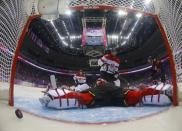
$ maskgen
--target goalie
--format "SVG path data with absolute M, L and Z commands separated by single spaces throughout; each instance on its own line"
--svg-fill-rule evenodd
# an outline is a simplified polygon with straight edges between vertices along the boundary
M 61 109 L 66 109 L 82 107 L 83 108 L 90 108 L 107 106 L 111 106 L 124 107 L 141 105 L 145 104 L 154 105 L 168 105 L 171 103 L 172 99 L 171 100 L 172 92 L 171 85 L 167 84 L 164 85 L 163 83 L 159 84 L 158 87 L 151 86 L 151 87 L 144 85 L 139 85 L 138 90 L 131 90 L 123 88 L 120 88 L 109 83 L 102 79 L 98 79 L 96 83 L 96 87 L 95 87 L 88 89 L 81 93 L 67 90 L 63 89 L 56 89 L 48 91 L 43 97 L 39 99 L 42 105 L 50 108 Z

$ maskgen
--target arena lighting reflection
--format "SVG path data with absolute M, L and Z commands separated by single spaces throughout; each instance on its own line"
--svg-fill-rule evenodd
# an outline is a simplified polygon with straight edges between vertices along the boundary
M 70 73 L 61 71 L 58 71 L 47 69 L 43 67 L 37 65 L 25 59 L 20 56 L 18 56 L 18 59 L 36 68 L 49 72 L 63 75 L 74 75 L 74 73 Z
M 57 71 L 50 69 L 45 68 L 37 65 L 25 59 L 20 56 L 18 56 L 18 59 L 36 68 L 49 72 L 57 74 L 72 76 L 77 72 L 71 71 L 65 71 L 67 70 L 63 71 Z M 139 69 L 136 69 L 132 70 L 131 68 L 131 71 L 122 71 L 122 70 L 118 73 L 121 75 L 130 74 L 139 72 L 147 70 L 151 68 L 152 66 L 150 65 L 148 66 L 146 66 Z M 14 53 L 13 53 L 7 48 L 0 43 L 0 49 L 4 51 L 5 53 L 9 53 L 10 55 L 14 55 Z M 89 76 L 96 75 L 96 76 L 100 76 L 100 74 L 96 74 L 88 73 L 85 75 Z M 166 62 L 164 61 L 168 60 L 169 57 L 166 57 L 162 59 L 161 62 Z

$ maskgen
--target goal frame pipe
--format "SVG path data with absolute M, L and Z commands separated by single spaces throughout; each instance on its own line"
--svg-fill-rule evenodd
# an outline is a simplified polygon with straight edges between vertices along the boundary
M 20 37 L 18 41 L 18 42 L 14 55 L 12 63 L 10 78 L 10 82 L 9 93 L 9 104 L 10 106 L 14 106 L 14 82 L 16 73 L 17 65 L 18 58 L 23 42 L 26 34 L 28 30 L 29 26 L 33 19 L 38 18 L 42 15 L 32 15 L 34 16 L 29 16 L 27 21 L 23 29 Z
M 175 63 L 173 58 L 173 54 L 168 40 L 167 36 L 163 27 L 158 16 L 156 14 L 150 13 L 145 12 L 140 10 L 127 8 L 125 7 L 116 7 L 106 6 L 94 8 L 84 8 L 84 6 L 80 6 L 78 7 L 71 7 L 68 9 L 75 10 L 86 10 L 90 9 L 94 10 L 98 10 L 109 9 L 107 10 L 115 9 L 117 10 L 122 9 L 133 12 L 135 11 L 145 14 L 143 15 L 148 15 L 154 18 L 157 23 L 158 26 L 162 34 L 164 41 L 168 56 L 169 56 L 170 66 L 171 73 L 172 75 L 173 93 L 173 105 L 176 106 L 178 105 L 178 92 L 177 79 L 176 74 Z M 13 60 L 11 72 L 10 82 L 9 99 L 9 104 L 10 106 L 14 106 L 14 81 L 16 70 L 17 62 L 19 53 L 23 43 L 24 38 L 27 32 L 29 26 L 32 20 L 36 18 L 40 17 L 40 15 L 36 15 L 34 16 L 29 16 L 29 17 L 20 37 L 19 41 L 18 42 L 17 48 L 16 48 Z

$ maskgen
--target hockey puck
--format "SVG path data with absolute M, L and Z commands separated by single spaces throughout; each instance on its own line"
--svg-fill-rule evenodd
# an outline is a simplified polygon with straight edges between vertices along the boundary
M 20 119 L 24 118 L 23 117 L 23 115 L 21 111 L 22 110 L 17 109 L 15 111 L 16 116 Z

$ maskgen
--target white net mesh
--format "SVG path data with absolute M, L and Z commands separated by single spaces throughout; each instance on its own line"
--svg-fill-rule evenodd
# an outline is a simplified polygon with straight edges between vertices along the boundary
M 26 14 L 24 10 L 24 4 L 25 0 L 0 0 L 0 81 L 5 82 L 9 82 L 13 55 L 15 51 L 17 44 L 23 28 L 26 22 L 27 18 Z
M 153 2 L 149 3 L 148 4 L 146 0 L 68 0 L 69 3 L 68 4 L 69 7 L 83 6 L 87 7 L 92 6 L 92 7 L 97 6 L 104 6 L 121 7 L 127 7 L 135 9 L 140 10 L 147 12 L 153 13 L 155 12 L 154 7 L 152 3 Z
M 169 43 L 170 43 L 172 49 L 175 62 L 176 67 L 176 71 L 178 80 L 178 82 L 182 82 L 182 1 L 180 0 L 156 0 L 156 6 L 158 6 L 158 11 L 157 12 L 163 26 L 167 35 Z

